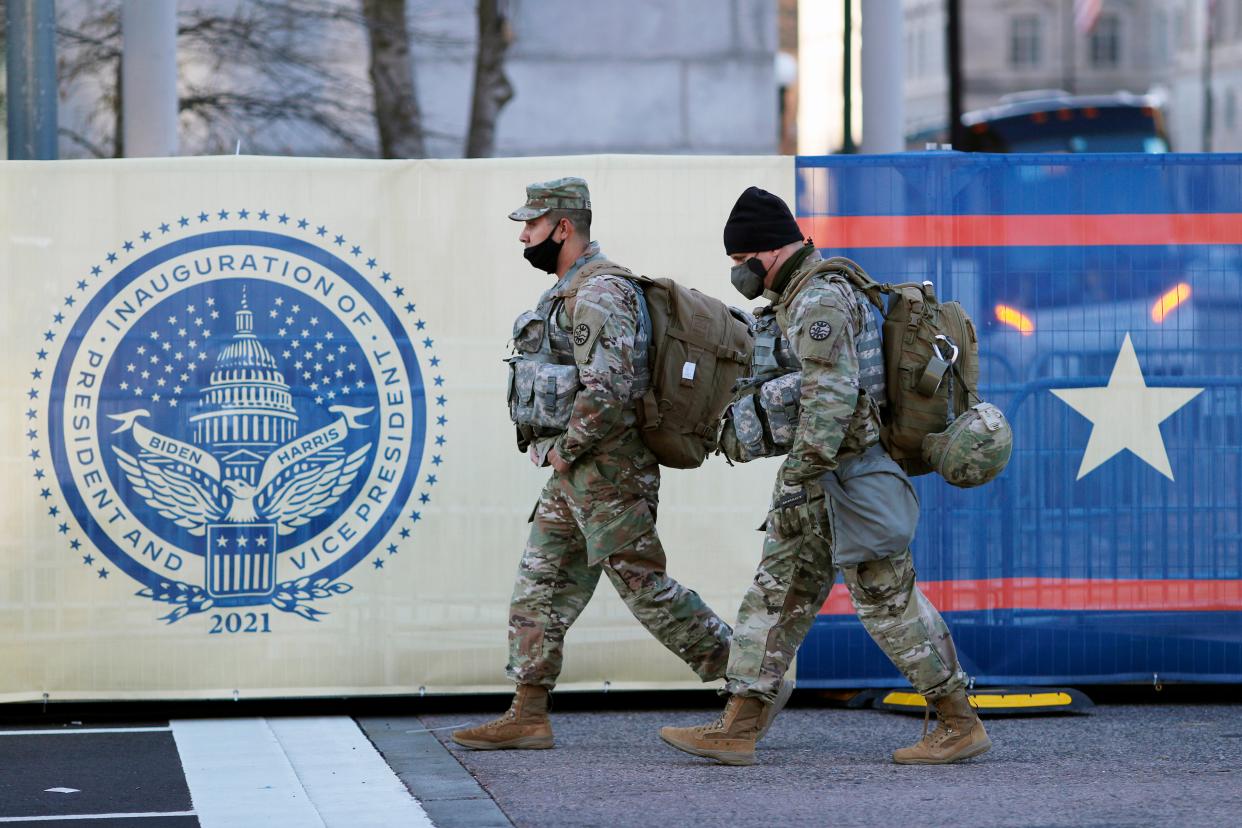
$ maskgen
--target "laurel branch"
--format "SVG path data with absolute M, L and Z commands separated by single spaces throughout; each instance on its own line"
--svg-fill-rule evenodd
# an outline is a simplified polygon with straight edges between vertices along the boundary
M 318 616 L 328 613 L 303 605 L 312 601 L 348 593 L 353 589 L 352 585 L 342 582 L 332 583 L 329 577 L 312 578 L 308 576 L 299 579 L 279 584 L 276 592 L 271 599 L 271 604 L 280 610 L 293 613 L 308 620 L 319 621 Z
M 156 588 L 144 588 L 136 594 L 153 600 L 177 605 L 173 611 L 158 619 L 171 624 L 186 616 L 206 611 L 214 607 L 214 601 L 202 587 L 178 581 L 169 581 L 161 580 Z
M 329 577 L 312 578 L 308 576 L 279 584 L 275 593 L 269 600 L 272 606 L 282 611 L 289 612 L 311 621 L 318 621 L 319 617 L 329 613 L 306 605 L 314 601 L 348 593 L 353 589 L 352 585 L 342 582 L 332 583 Z M 208 611 L 216 604 L 203 587 L 178 581 L 161 580 L 157 587 L 141 589 L 136 595 L 157 601 L 176 605 L 173 611 L 158 618 L 168 624 L 172 624 L 184 617 Z

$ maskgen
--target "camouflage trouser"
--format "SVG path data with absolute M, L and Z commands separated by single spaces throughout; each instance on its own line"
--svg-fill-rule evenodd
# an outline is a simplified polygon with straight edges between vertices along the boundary
M 723 676 L 729 652 L 730 628 L 692 591 L 665 574 L 666 556 L 655 529 L 655 512 L 658 500 L 659 468 L 645 448 L 591 455 L 578 460 L 566 475 L 555 473 L 544 488 L 533 514 L 530 536 L 519 566 L 510 608 L 508 676 L 517 683 L 554 686 L 562 667 L 564 638 L 595 590 L 601 571 L 605 573 L 635 617 L 667 648 L 680 657 L 706 682 Z
M 782 538 L 769 521 L 761 563 L 739 610 L 727 672 L 727 693 L 773 699 L 797 648 L 809 630 L 835 580 L 838 567 L 834 563 L 826 518 L 818 532 Z M 895 555 L 840 567 L 857 615 L 874 640 L 918 692 L 933 700 L 966 686 L 967 678 L 960 666 L 950 633 L 939 613 L 917 588 L 911 554 L 908 549 Z

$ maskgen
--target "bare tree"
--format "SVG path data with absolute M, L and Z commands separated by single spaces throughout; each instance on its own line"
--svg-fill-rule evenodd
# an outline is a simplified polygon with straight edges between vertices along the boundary
M 353 52 L 362 18 L 349 0 L 253 0 L 238 4 L 233 15 L 219 15 L 207 8 L 184 10 L 180 16 L 178 42 L 182 72 L 180 108 L 184 128 L 203 135 L 207 151 L 231 151 L 239 139 L 248 151 L 281 153 L 309 145 L 321 146 L 333 155 L 374 156 L 374 135 L 364 126 L 370 121 L 369 90 L 365 78 L 331 59 L 334 54 Z
M 230 14 L 220 14 L 211 6 L 182 8 L 178 21 L 179 107 L 185 146 L 195 152 L 231 152 L 239 140 L 249 152 L 288 152 L 313 143 L 334 155 L 374 156 L 376 147 L 367 125 L 371 119 L 369 84 L 361 73 L 353 76 L 323 58 L 326 51 L 356 52 L 357 45 L 332 39 L 334 30 L 359 33 L 362 19 L 351 0 L 253 0 L 238 4 Z M 62 99 L 76 95 L 75 118 L 61 119 L 77 125 L 61 127 L 61 135 L 94 157 L 122 157 L 121 51 L 122 43 L 118 0 L 93 0 L 76 8 L 81 13 L 73 19 L 62 18 L 59 28 L 59 71 Z
M 379 134 L 382 158 L 420 158 L 426 155 L 420 114 L 414 82 L 414 68 L 407 25 L 406 0 L 361 0 L 370 46 L 369 71 L 373 89 L 375 118 Z
M 59 134 L 93 157 L 123 157 L 121 118 L 121 29 L 119 4 L 91 4 L 86 6 L 82 18 L 71 25 L 59 24 L 57 55 L 60 95 L 64 99 L 72 89 L 84 90 L 84 96 L 92 102 L 86 109 L 79 128 L 67 126 L 64 107 L 61 111 Z
M 472 158 L 493 156 L 495 149 L 496 124 L 500 110 L 514 97 L 514 91 L 504 70 L 504 60 L 512 36 L 507 17 L 507 0 L 478 0 L 478 41 L 471 113 L 465 156 Z
M 429 137 L 458 143 L 463 137 L 430 129 L 420 113 L 411 45 L 458 54 L 469 48 L 469 38 L 443 33 L 443 26 L 427 25 L 446 12 L 411 9 L 408 0 L 252 0 L 234 5 L 183 1 L 178 19 L 179 103 L 183 148 L 190 153 L 231 153 L 239 140 L 247 153 L 320 153 L 339 156 L 424 157 Z M 121 49 L 120 0 L 79 0 L 59 6 L 58 53 L 62 101 L 62 136 L 81 153 L 97 157 L 122 157 Z M 510 38 L 504 8 L 507 0 L 480 0 L 475 85 L 466 149 L 469 156 L 493 154 L 496 116 L 513 94 L 502 65 Z M 370 51 L 369 67 L 362 66 L 356 57 L 362 47 Z

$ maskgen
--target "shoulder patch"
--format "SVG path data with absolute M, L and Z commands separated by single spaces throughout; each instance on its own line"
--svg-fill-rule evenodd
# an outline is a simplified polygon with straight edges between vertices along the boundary
M 790 330 L 791 338 L 796 354 L 800 360 L 809 360 L 821 362 L 831 362 L 835 361 L 842 337 L 848 330 L 848 320 L 845 311 L 834 303 L 825 304 L 818 301 L 801 306 Z
M 592 301 L 579 300 L 574 312 L 572 333 L 575 361 L 581 364 L 589 361 L 596 342 L 612 314 L 610 310 Z

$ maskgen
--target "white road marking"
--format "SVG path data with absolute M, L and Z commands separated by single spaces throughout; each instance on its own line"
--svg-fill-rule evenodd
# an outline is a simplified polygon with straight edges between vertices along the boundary
M 126 727 L 124 728 L 74 728 L 35 730 L 0 730 L 0 736 L 59 735 L 72 735 L 110 733 L 166 732 L 170 731 L 171 727 Z
M 298 718 L 199 720 L 175 720 L 171 723 L 193 804 L 202 828 L 261 825 L 265 828 L 366 828 L 370 826 L 433 826 L 425 813 L 354 722 L 348 717 L 308 717 Z
M 77 789 L 65 787 L 54 787 L 43 790 L 46 792 L 50 792 L 67 794 L 80 792 L 80 789 Z
M 171 724 L 193 805 L 203 828 L 261 824 L 267 828 L 322 828 L 324 824 L 299 781 L 282 747 L 263 718 L 213 720 L 174 720 Z
M 102 814 L 85 814 L 11 817 L 0 817 L 0 823 L 42 822 L 66 820 L 89 820 L 130 819 L 195 816 L 197 812 L 192 811 L 172 812 L 114 813 Z
M 354 721 L 346 717 L 269 718 L 268 723 L 285 750 L 289 760 L 327 828 L 385 828 L 396 824 L 406 828 L 432 828 L 433 823 Z

